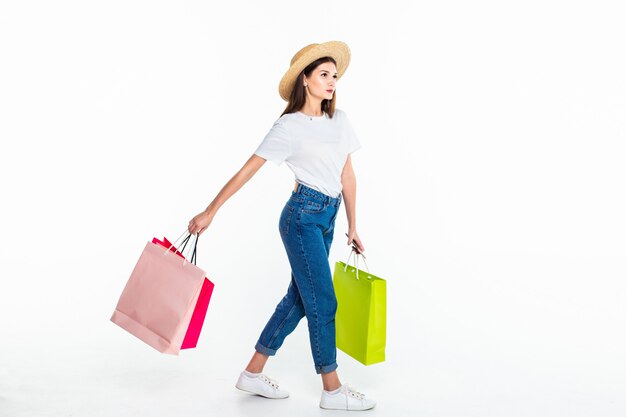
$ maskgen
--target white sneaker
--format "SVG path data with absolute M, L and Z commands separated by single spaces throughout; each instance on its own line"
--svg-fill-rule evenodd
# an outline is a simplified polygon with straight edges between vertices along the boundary
M 327 391 L 323 390 L 320 402 L 320 407 L 324 409 L 346 410 L 357 411 L 367 410 L 373 408 L 376 404 L 373 400 L 366 398 L 364 394 L 358 392 L 346 385 L 342 385 L 339 390 L 339 391 L 333 394 L 329 394 Z
M 289 394 L 287 391 L 279 389 L 278 383 L 279 382 L 271 379 L 262 373 L 255 377 L 251 377 L 242 372 L 239 377 L 235 387 L 241 390 L 262 396 L 267 398 L 278 399 L 288 398 Z

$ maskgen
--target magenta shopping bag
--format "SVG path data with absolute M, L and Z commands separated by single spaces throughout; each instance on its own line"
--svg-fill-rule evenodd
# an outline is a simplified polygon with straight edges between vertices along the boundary
M 187 330 L 181 346 L 181 350 L 184 349 L 194 348 L 196 347 L 205 318 L 208 307 L 215 284 L 205 277 L 204 281 Z M 160 245 L 173 251 L 184 258 L 181 252 L 177 251 L 175 247 L 165 238 L 161 241 L 155 238 L 151 241 Z
M 193 315 L 204 281 L 206 273 L 194 264 L 195 258 L 195 246 L 190 262 L 180 255 L 156 243 L 148 242 L 145 247 L 127 282 L 112 316 L 111 321 L 162 353 L 178 355 Z M 182 242 L 186 245 L 190 237 L 190 233 Z

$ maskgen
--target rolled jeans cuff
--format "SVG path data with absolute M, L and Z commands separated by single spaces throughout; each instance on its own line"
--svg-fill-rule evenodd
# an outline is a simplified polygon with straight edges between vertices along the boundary
M 255 350 L 260 353 L 269 356 L 273 356 L 275 355 L 277 351 L 273 349 L 268 348 L 257 342 L 255 346 Z
M 317 374 L 326 373 L 332 372 L 338 368 L 338 366 L 336 362 L 333 363 L 333 364 L 321 366 L 316 365 L 315 367 Z

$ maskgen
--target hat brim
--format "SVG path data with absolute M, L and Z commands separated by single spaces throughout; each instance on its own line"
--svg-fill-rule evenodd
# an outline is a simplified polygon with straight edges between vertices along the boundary
M 328 56 L 335 60 L 337 69 L 337 78 L 339 80 L 349 65 L 351 56 L 349 47 L 346 43 L 339 41 L 330 41 L 319 44 L 312 44 L 302 49 L 308 49 L 292 63 L 287 71 L 282 78 L 279 84 L 279 93 L 283 100 L 288 101 L 295 83 L 297 76 L 312 62 L 320 58 Z

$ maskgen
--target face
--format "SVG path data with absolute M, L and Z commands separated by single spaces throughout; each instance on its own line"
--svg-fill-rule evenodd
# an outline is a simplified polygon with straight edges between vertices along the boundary
M 304 76 L 304 82 L 307 86 L 308 94 L 310 94 L 321 101 L 323 99 L 331 100 L 336 89 L 337 73 L 336 66 L 331 62 L 321 63 L 317 68 L 315 68 L 309 77 Z

